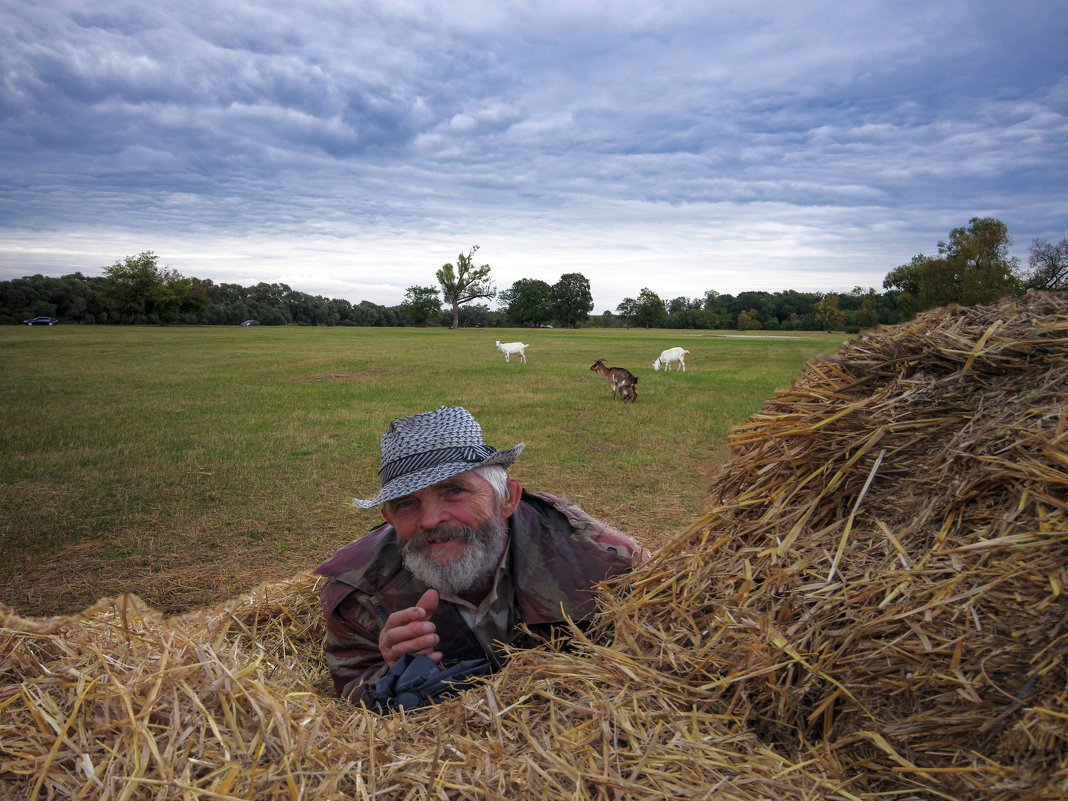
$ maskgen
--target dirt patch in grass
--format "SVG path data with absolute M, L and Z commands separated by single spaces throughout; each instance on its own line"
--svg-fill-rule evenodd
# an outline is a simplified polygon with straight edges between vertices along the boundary
M 321 382 L 340 381 L 355 377 L 351 374 L 339 373 L 332 373 L 330 374 L 317 374 L 290 376 L 278 380 L 284 382 Z
M 43 554 L 19 549 L 10 550 L 0 566 L 0 581 L 6 588 L 4 602 L 20 613 L 29 616 L 48 616 L 71 613 L 104 598 L 133 593 L 166 614 L 208 607 L 228 598 L 234 597 L 266 581 L 281 580 L 314 566 L 336 547 L 327 537 L 282 548 L 277 543 L 234 538 L 209 548 L 202 546 L 193 549 L 168 547 L 160 538 L 151 543 L 122 540 L 95 540 L 72 543 Z

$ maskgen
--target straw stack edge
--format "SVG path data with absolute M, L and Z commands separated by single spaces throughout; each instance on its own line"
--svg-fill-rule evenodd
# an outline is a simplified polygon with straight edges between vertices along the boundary
M 303 573 L 206 610 L 165 619 L 132 595 L 102 600 L 77 616 L 31 619 L 0 605 L 0 797 L 25 799 L 339 799 L 343 798 L 600 799 L 1054 799 L 1068 795 L 1068 390 L 1068 297 L 1033 293 L 984 307 L 938 309 L 907 324 L 871 331 L 805 367 L 799 378 L 729 434 L 732 456 L 711 478 L 706 511 L 620 586 L 604 588 L 599 623 L 565 648 L 556 643 L 514 654 L 504 670 L 480 686 L 429 709 L 381 718 L 331 697 L 322 660 L 316 577 Z

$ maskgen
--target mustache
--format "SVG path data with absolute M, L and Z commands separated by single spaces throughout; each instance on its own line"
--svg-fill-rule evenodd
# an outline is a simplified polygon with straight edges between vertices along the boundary
M 472 542 L 477 536 L 476 530 L 472 527 L 461 525 L 443 526 L 416 533 L 403 545 L 403 551 L 408 552 L 418 551 L 430 544 L 443 542 L 451 540 L 460 540 L 466 543 Z

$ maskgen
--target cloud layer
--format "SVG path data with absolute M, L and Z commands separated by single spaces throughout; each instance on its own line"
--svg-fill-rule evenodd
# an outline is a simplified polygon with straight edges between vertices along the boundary
M 394 305 L 412 284 L 433 285 L 435 269 L 476 243 L 502 289 L 522 277 L 555 282 L 564 272 L 581 271 L 591 280 L 598 313 L 647 286 L 664 298 L 749 290 L 846 291 L 857 285 L 879 287 L 886 273 L 978 215 L 1005 221 L 1022 257 L 1033 236 L 1059 240 L 1068 233 L 1068 61 L 1066 16 L 1055 2 L 858 3 L 546 2 L 315 2 L 289 8 L 263 2 L 111 4 L 98 11 L 73 2 L 0 2 L 0 279 L 37 272 L 94 274 L 124 256 L 150 249 L 183 274 L 247 284 L 280 281 L 307 292 Z

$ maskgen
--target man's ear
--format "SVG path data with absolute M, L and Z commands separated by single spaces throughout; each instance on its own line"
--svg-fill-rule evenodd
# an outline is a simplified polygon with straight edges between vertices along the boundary
M 383 518 L 389 525 L 394 525 L 390 515 L 387 510 L 387 505 L 383 504 L 380 508 L 381 513 Z
M 516 479 L 509 476 L 506 482 L 506 489 L 507 493 L 506 498 L 502 501 L 501 508 L 502 518 L 507 519 L 515 511 L 520 501 L 522 493 L 522 489 L 520 483 Z

